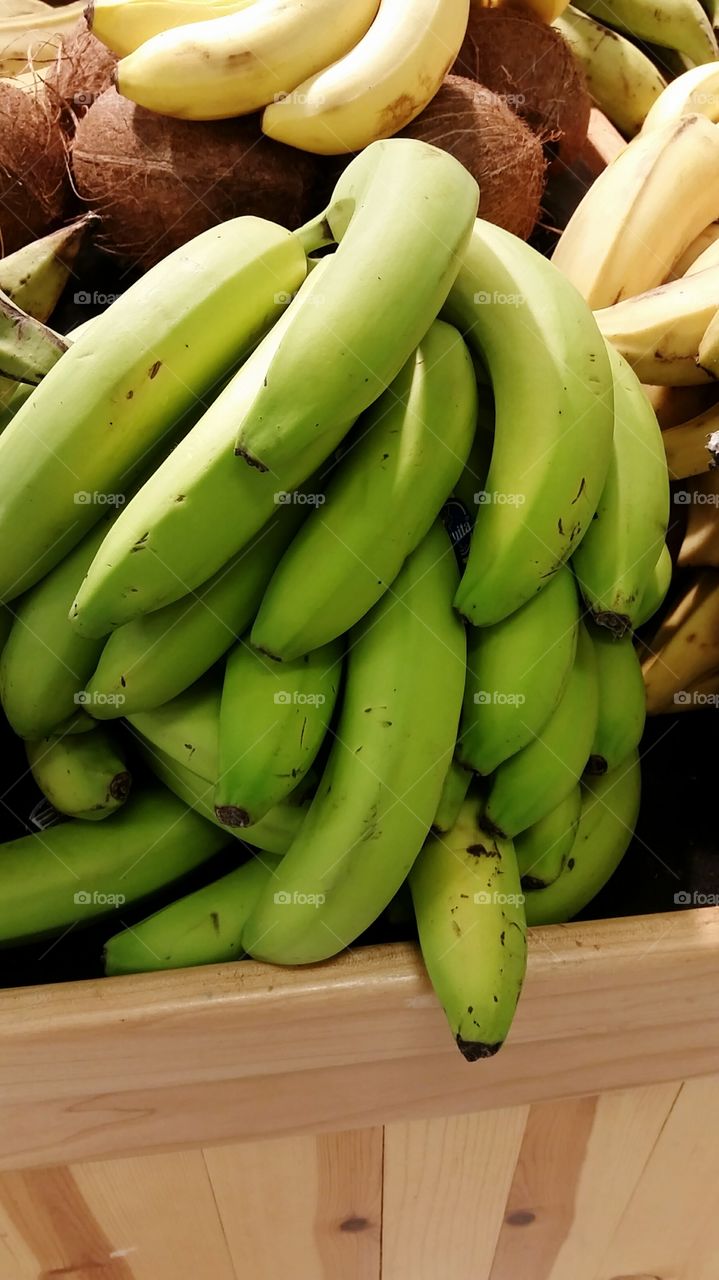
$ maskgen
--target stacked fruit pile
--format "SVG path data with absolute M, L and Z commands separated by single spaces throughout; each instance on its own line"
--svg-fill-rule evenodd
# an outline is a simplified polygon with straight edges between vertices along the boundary
M 586 302 L 561 271 L 516 237 L 476 218 L 476 182 L 452 156 L 416 139 L 374 143 L 346 167 L 324 212 L 294 234 L 268 221 L 243 217 L 206 232 L 162 262 L 66 343 L 44 332 L 53 352 L 0 438 L 1 596 L 13 618 L 0 663 L 2 705 L 43 791 L 70 821 L 4 846 L 0 860 L 0 940 L 7 943 L 89 922 L 175 881 L 236 836 L 257 852 L 244 866 L 107 943 L 107 972 L 207 962 L 246 954 L 275 964 L 326 960 L 361 936 L 409 881 L 424 957 L 461 1049 L 470 1059 L 496 1051 L 510 1026 L 526 962 L 526 923 L 569 919 L 595 895 L 624 855 L 637 816 L 644 693 L 631 633 L 663 599 L 668 486 L 660 429 L 634 372 L 605 341 Z M 127 796 L 137 763 L 156 779 Z M 15 326 L 16 360 L 29 359 L 24 328 Z
M 719 223 L 719 133 L 713 120 L 719 116 L 719 63 L 687 71 L 664 90 L 648 115 L 641 132 L 603 173 L 585 196 L 559 241 L 553 259 L 593 306 L 601 332 L 633 367 L 666 428 L 662 435 L 671 479 L 681 483 L 676 492 L 677 515 L 687 514 L 685 536 L 677 557 L 683 574 L 673 609 L 643 647 L 649 711 L 666 712 L 707 703 L 719 689 L 716 626 L 719 592 L 717 526 L 719 431 L 716 379 L 719 368 Z

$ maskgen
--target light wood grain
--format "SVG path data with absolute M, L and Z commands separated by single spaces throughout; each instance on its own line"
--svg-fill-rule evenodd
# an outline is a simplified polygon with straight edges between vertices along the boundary
M 684 1083 L 648 1160 L 641 1179 L 591 1280 L 614 1280 L 626 1276 L 647 1276 L 671 1280 L 715 1280 L 719 1269 L 719 1248 L 717 1244 L 717 1223 L 719 1216 L 719 1083 L 716 1079 Z
M 80 1280 L 176 1280 L 208 1274 L 215 1280 L 239 1280 L 228 1249 L 201 1151 L 5 1174 L 0 1180 L 0 1239 L 6 1244 L 6 1254 L 0 1253 L 0 1280 L 33 1280 L 37 1277 L 64 1275 Z
M 709 910 L 534 930 L 527 983 L 510 1040 L 497 1058 L 469 1065 L 457 1053 L 414 946 L 359 949 L 328 964 L 303 970 L 281 970 L 252 963 L 9 992 L 0 995 L 0 1168 L 14 1168 L 235 1140 L 378 1125 L 386 1121 L 482 1110 L 716 1073 L 719 1066 L 719 913 Z
M 437 1280 L 441 1276 L 485 1280 L 489 1274 L 529 1110 L 519 1107 L 466 1117 L 413 1122 L 386 1126 L 385 1140 L 382 1280 Z
M 382 1129 L 229 1146 L 205 1151 L 207 1166 L 237 1274 L 256 1280 L 273 1280 L 285 1276 L 305 1280 L 380 1280 L 381 1201 L 383 1150 Z

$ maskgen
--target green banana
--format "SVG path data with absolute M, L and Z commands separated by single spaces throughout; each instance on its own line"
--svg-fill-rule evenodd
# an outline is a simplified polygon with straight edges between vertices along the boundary
M 223 824 L 244 829 L 256 823 L 298 786 L 313 763 L 323 743 L 333 713 L 341 676 L 343 652 L 341 643 L 334 641 L 292 662 L 277 665 L 258 653 L 241 640 L 227 656 L 222 694 L 219 736 L 219 774 L 214 796 L 215 813 Z
M 276 963 L 310 963 L 328 958 L 348 945 L 375 920 L 397 892 L 422 845 L 435 814 L 455 742 L 465 674 L 465 633 L 450 604 L 458 575 L 454 555 L 444 529 L 437 524 L 408 558 L 391 595 L 386 595 L 351 633 L 341 715 L 328 763 L 302 828 L 283 862 L 278 884 L 263 890 L 243 933 L 243 945 L 252 957 Z
M 47 799 L 58 812 L 77 818 L 93 821 L 106 819 L 124 804 L 130 792 L 132 780 L 124 758 L 112 736 L 103 728 L 98 727 L 93 732 L 30 740 L 25 745 L 28 762 L 34 779 Z
M 512 842 L 498 839 L 483 828 L 478 797 L 466 799 L 456 824 L 447 835 L 430 837 L 413 866 L 409 878 L 423 958 L 436 995 L 442 1005 L 460 1051 L 469 1062 L 490 1056 L 499 1051 L 510 1029 L 526 972 L 527 942 L 523 902 L 516 856 Z
M 449 832 L 454 826 L 464 803 L 473 776 L 471 772 L 460 764 L 453 758 L 444 780 L 442 790 L 432 824 L 432 831 L 440 833 Z
M 397 375 L 437 315 L 456 276 L 478 207 L 478 187 L 468 171 L 450 154 L 416 139 L 391 138 L 371 143 L 341 174 L 326 211 L 299 233 L 308 249 L 336 239 L 339 243 L 323 282 L 322 306 L 298 315 L 268 367 L 267 376 L 239 425 L 235 451 L 252 466 L 275 471 L 289 464 L 319 434 L 336 425 L 339 415 L 347 424 L 370 406 Z
M 28 244 L 11 254 L 0 259 L 0 291 L 27 314 L 44 323 L 50 318 L 71 276 L 80 251 L 89 232 L 99 225 L 100 220 L 94 213 L 87 213 L 74 221 Z
M 0 293 L 0 375 L 3 379 L 36 386 L 58 362 L 69 346 L 64 338 L 30 316 Z
M 262 887 L 275 873 L 275 859 L 265 854 L 260 858 L 252 857 L 241 866 L 219 879 L 181 898 L 106 941 L 103 954 L 105 974 L 109 976 L 174 969 L 228 962 L 242 958 L 241 931 Z
M 219 776 L 219 724 L 222 688 L 222 676 L 213 670 L 177 696 L 152 710 L 130 713 L 126 717 L 130 727 L 162 754 L 168 756 L 214 786 Z
M 7 427 L 23 404 L 27 401 L 34 391 L 34 387 L 30 384 L 18 383 L 8 379 L 0 378 L 0 434 Z
M 72 820 L 53 827 L 37 835 L 30 835 L 0 845 L 0 943 L 9 944 L 60 932 L 80 924 L 88 924 L 117 910 L 118 906 L 140 900 L 183 877 L 220 849 L 227 841 L 227 834 L 199 817 L 163 788 L 141 792 L 107 822 L 100 825 Z
M 68 621 L 68 613 L 78 585 L 92 560 L 106 531 L 107 520 L 90 531 L 78 546 L 12 608 L 14 619 L 9 638 L 0 659 L 0 698 L 7 718 L 16 734 L 25 738 L 41 738 L 60 731 L 60 727 L 82 704 L 82 691 L 99 658 L 104 641 L 87 639 L 76 634 Z
M 660 6 L 649 0 L 575 0 L 575 6 L 598 22 L 619 30 L 633 38 L 683 53 L 696 64 L 710 63 L 719 56 L 716 39 L 711 24 L 698 0 L 664 0 Z
M 615 426 L 611 465 L 591 529 L 573 555 L 573 567 L 583 595 L 596 623 L 620 635 L 635 626 L 643 594 L 665 539 L 669 516 L 669 483 L 662 435 L 654 412 L 637 377 L 622 356 L 608 345 L 615 385 Z
M 130 502 L 102 546 L 78 594 L 74 611 L 74 626 L 84 634 L 99 635 L 182 598 L 227 564 L 276 513 L 278 506 L 290 505 L 299 497 L 293 491 L 323 463 L 347 430 L 347 422 L 315 441 L 293 467 L 277 475 L 263 474 L 238 464 L 232 453 L 235 425 L 256 384 L 264 380 L 270 352 L 279 345 L 294 315 L 304 308 L 317 309 L 329 262 L 324 259 L 313 269 L 298 294 L 251 357 L 216 398 L 210 408 Z M 311 495 L 304 495 L 305 511 Z
M 256 539 L 193 595 L 129 622 L 110 635 L 85 689 L 85 707 L 97 719 L 107 719 L 152 709 L 173 698 L 194 683 L 222 656 L 251 623 L 275 565 L 306 511 L 300 506 L 282 507 L 273 521 L 257 535 Z
M 454 495 L 465 507 L 473 523 L 480 499 L 484 494 L 493 445 L 495 418 L 493 397 L 490 389 L 482 386 L 478 401 L 478 416 L 477 427 L 467 461 L 454 487 Z M 476 355 L 472 360 L 476 370 Z
M 103 509 L 91 501 L 78 502 L 78 494 L 107 495 L 122 489 L 148 452 L 177 420 L 203 398 L 283 310 L 288 295 L 303 279 L 307 263 L 297 239 L 284 229 L 257 218 L 239 218 L 210 229 L 174 252 L 135 283 L 75 341 L 0 436 L 0 538 L 5 549 L 0 577 L 0 600 L 9 600 L 31 586 L 64 557 L 95 522 Z
M 0 606 L 0 659 L 11 631 L 13 623 L 13 616 L 7 608 Z
M 556 881 L 545 889 L 527 893 L 525 903 L 527 922 L 530 926 L 561 923 L 571 919 L 588 904 L 605 885 L 621 861 L 631 841 L 640 806 L 641 778 L 639 756 L 636 750 L 613 771 L 596 778 L 588 779 L 583 786 L 582 810 L 575 840 L 563 871 Z
M 458 761 L 482 775 L 491 774 L 503 762 L 528 745 L 545 727 L 561 698 L 574 663 L 579 621 L 579 602 L 574 579 L 570 570 L 563 566 L 545 588 L 509 617 L 491 627 L 469 629 L 467 679 L 457 751 Z
M 254 826 L 241 829 L 227 827 L 217 819 L 212 802 L 215 781 L 202 778 L 157 748 L 144 744 L 140 739 L 141 753 L 150 770 L 166 787 L 204 819 L 224 831 L 226 837 L 234 837 L 263 851 L 280 855 L 286 853 L 297 835 L 307 813 L 308 794 L 291 798 L 279 804 Z
M 590 632 L 595 651 L 599 694 L 599 709 L 597 726 L 587 769 L 590 774 L 601 774 L 613 770 L 632 752 L 638 748 L 644 728 L 646 716 L 646 694 L 640 660 L 630 634 L 618 639 L 596 628 Z
M 589 758 L 598 718 L 598 688 L 596 659 L 592 642 L 584 625 L 580 623 L 575 661 L 564 692 L 555 711 L 545 726 L 532 742 L 499 766 L 492 779 L 485 814 L 485 822 L 501 834 L 511 837 L 540 821 L 566 797 L 581 776 Z
M 627 137 L 631 138 L 640 130 L 651 108 L 666 87 L 666 82 L 655 65 L 638 46 L 620 34 L 570 5 L 552 24 L 566 40 L 585 73 L 587 88 L 593 100 L 615 126 Z
M 281 661 L 295 659 L 345 633 L 368 612 L 394 581 L 407 555 L 420 543 L 450 494 L 467 459 L 475 431 L 477 416 L 477 386 L 468 350 L 455 328 L 436 321 L 385 393 L 360 420 L 325 494 L 325 502 L 313 511 L 285 553 L 268 586 L 252 630 L 252 644 Z
M 479 506 L 467 565 L 454 604 L 472 624 L 484 626 L 501 621 L 537 593 L 570 555 L 592 522 L 611 459 L 612 417 L 612 383 L 608 355 L 592 314 L 570 283 L 534 249 L 498 227 L 479 220 L 443 314 L 479 349 L 488 367 L 494 390 L 496 409 L 495 443 L 483 502 Z
M 578 782 L 561 802 L 541 819 L 516 837 L 515 846 L 519 870 L 523 888 L 528 890 L 545 887 L 555 881 L 561 873 L 573 846 L 582 805 L 582 788 Z
M 652 618 L 662 605 L 668 593 L 672 578 L 673 570 L 672 558 L 668 546 L 664 543 L 658 559 L 644 589 L 635 620 L 635 627 L 642 626 Z

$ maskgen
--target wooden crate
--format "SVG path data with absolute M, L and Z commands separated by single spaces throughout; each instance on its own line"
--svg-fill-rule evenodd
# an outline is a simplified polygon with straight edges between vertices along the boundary
M 279 1280 L 603 1280 L 717 1280 L 715 1226 L 719 1193 L 719 912 L 711 909 L 533 930 L 526 989 L 511 1038 L 496 1059 L 469 1065 L 457 1053 L 412 945 L 355 950 L 326 965 L 288 972 L 253 963 L 5 992 L 0 998 L 0 1240 L 0 1280 L 107 1280 Z

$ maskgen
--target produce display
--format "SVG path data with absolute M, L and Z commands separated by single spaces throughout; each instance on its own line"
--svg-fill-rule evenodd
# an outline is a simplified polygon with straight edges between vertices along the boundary
M 711 22 L 696 0 L 675 0 L 659 12 L 640 0 L 489 7 L 472 0 L 95 0 L 86 17 L 30 0 L 9 35 L 0 111 L 16 121 L 0 192 L 0 706 L 19 772 L 40 802 L 0 846 L 0 947 L 24 947 L 69 933 L 108 976 L 250 959 L 273 965 L 319 964 L 402 921 L 415 936 L 459 1050 L 470 1062 L 497 1053 L 510 1030 L 527 966 L 527 928 L 573 920 L 604 890 L 628 850 L 639 816 L 645 715 L 684 711 L 719 698 L 719 230 L 719 55 Z M 46 37 L 55 53 L 34 57 Z

